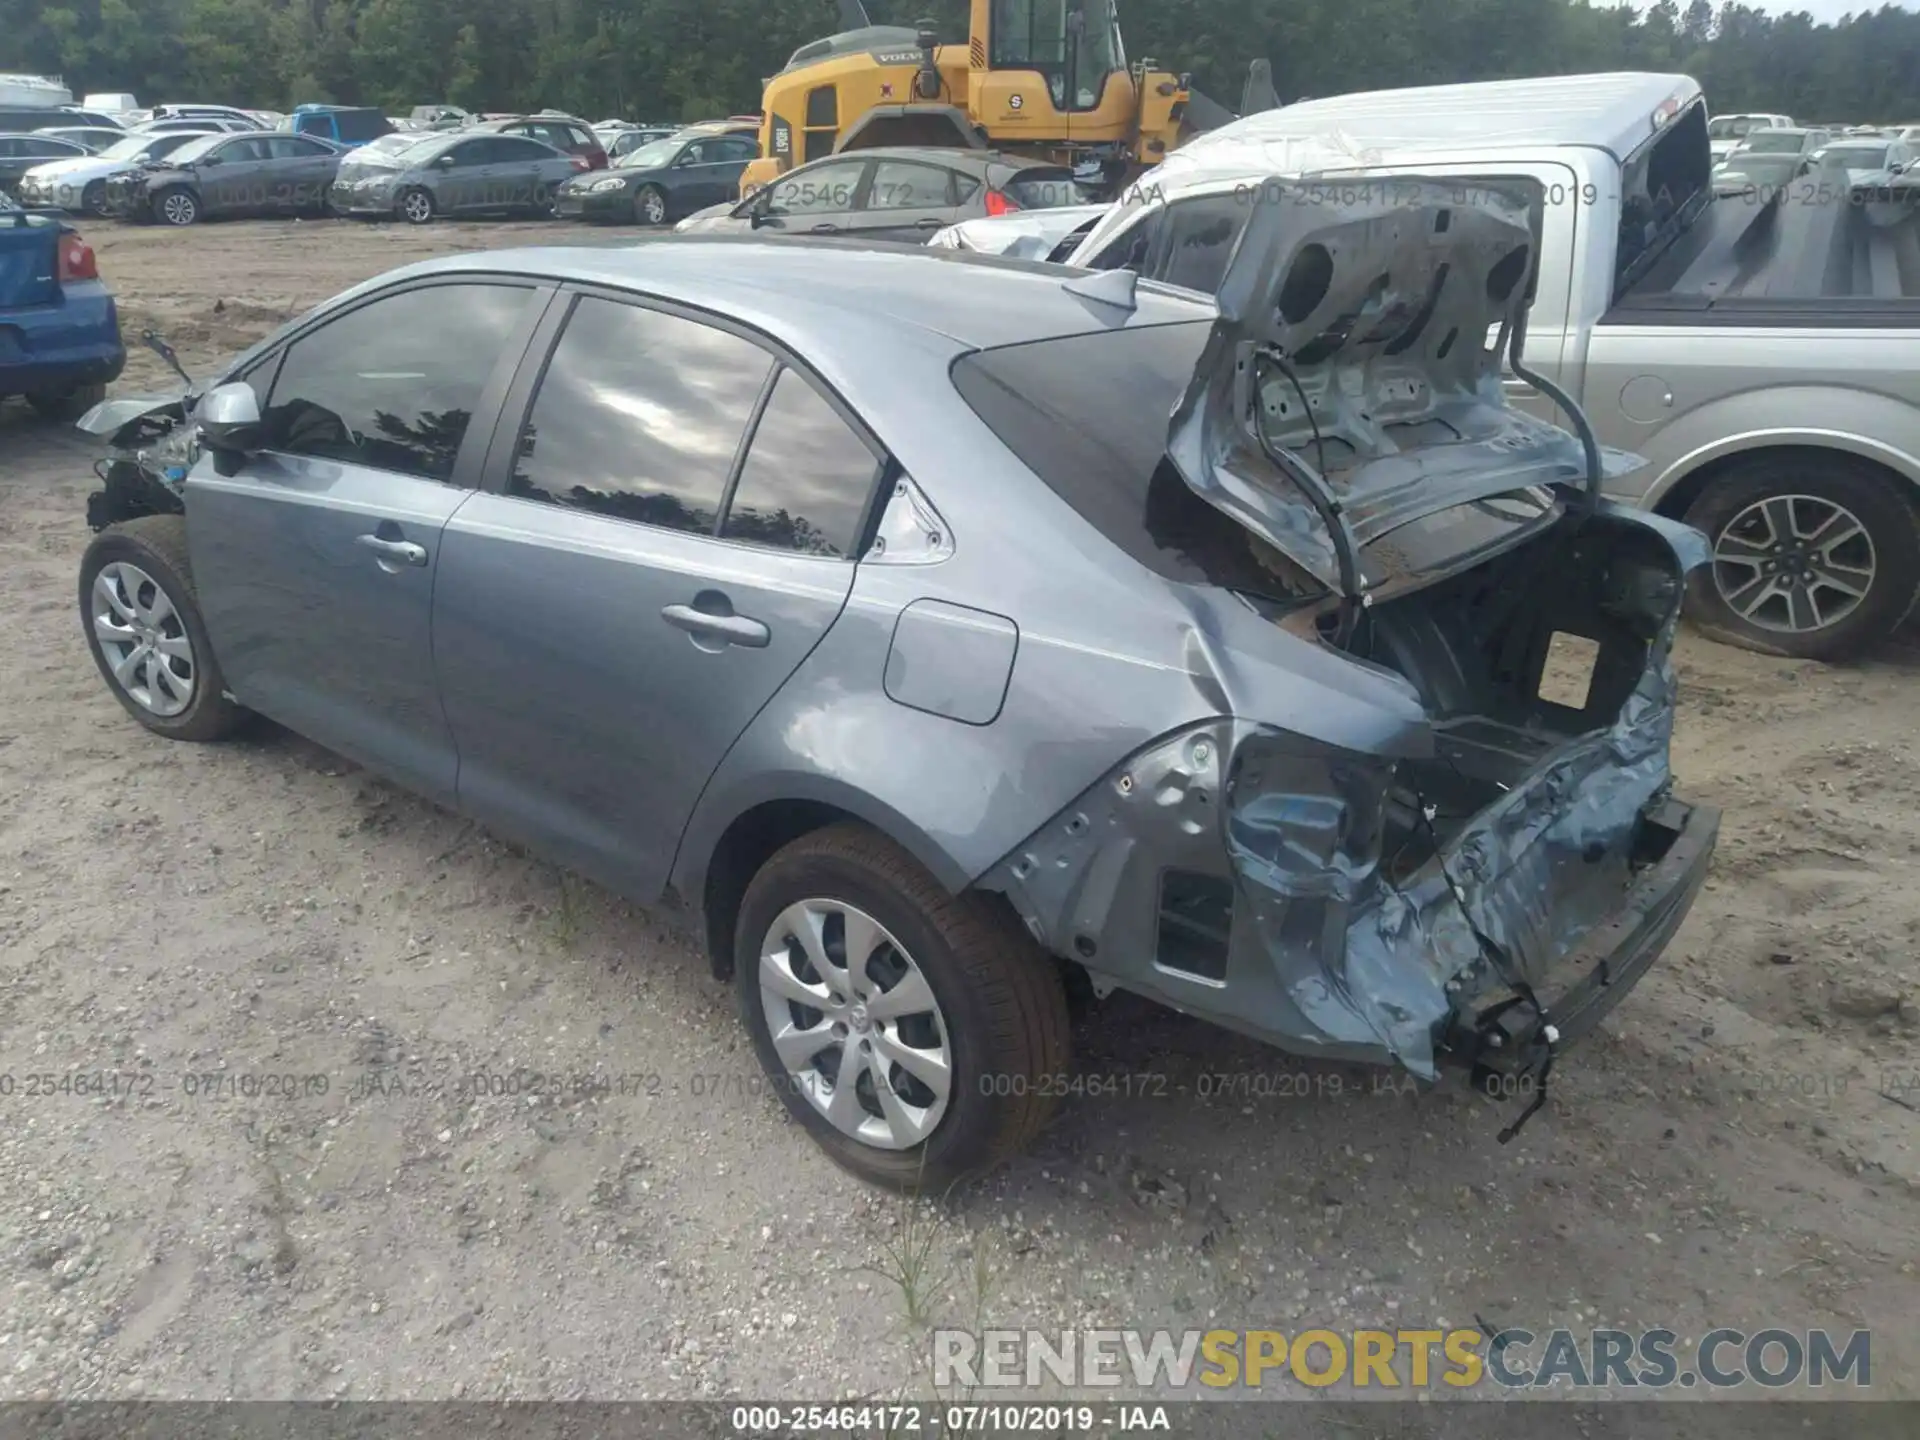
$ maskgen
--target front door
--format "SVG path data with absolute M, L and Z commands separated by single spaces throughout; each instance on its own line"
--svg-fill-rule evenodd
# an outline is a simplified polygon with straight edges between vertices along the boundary
M 581 295 L 542 374 L 537 345 L 496 431 L 486 487 L 454 516 L 443 537 L 433 623 L 441 692 L 460 753 L 459 808 L 625 893 L 647 899 L 663 885 L 686 818 L 728 748 L 832 626 L 850 589 L 857 522 L 877 469 L 874 454 L 790 371 L 768 390 L 774 359 L 754 342 L 702 321 L 610 298 Z M 761 408 L 790 439 L 759 467 L 744 438 Z M 815 472 L 822 455 L 839 456 L 857 501 L 836 507 Z M 768 475 L 799 490 L 769 498 Z M 807 443 L 791 444 L 795 409 Z
M 238 214 L 272 209 L 267 183 L 269 164 L 268 142 L 264 138 L 242 137 L 222 143 L 202 160 L 199 169 L 199 185 L 205 211 L 212 216 Z
M 455 799 L 456 758 L 434 682 L 430 620 L 443 528 L 469 498 L 504 386 L 531 333 L 543 292 L 531 283 L 423 284 L 377 297 L 306 332 L 248 377 L 262 398 L 267 447 L 225 475 L 205 456 L 190 474 L 186 507 L 200 602 L 230 690 L 241 703 L 444 804 Z
M 787 234 L 845 234 L 861 200 L 863 179 L 871 164 L 866 158 L 848 158 L 805 168 L 782 178 L 767 187 L 756 208 L 760 228 Z

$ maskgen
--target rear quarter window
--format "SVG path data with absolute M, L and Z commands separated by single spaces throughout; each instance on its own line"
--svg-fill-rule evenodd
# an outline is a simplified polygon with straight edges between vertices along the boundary
M 1032 473 L 1099 533 L 1144 567 L 1169 579 L 1264 594 L 1278 594 L 1281 585 L 1256 560 L 1250 533 L 1191 491 L 1165 454 L 1170 418 L 1193 372 L 1212 325 L 1206 320 L 1045 340 L 973 353 L 956 362 L 951 377 L 962 398 Z

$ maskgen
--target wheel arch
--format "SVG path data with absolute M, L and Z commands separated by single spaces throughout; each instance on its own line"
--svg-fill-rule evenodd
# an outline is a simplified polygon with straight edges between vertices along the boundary
M 726 979 L 732 973 L 736 918 L 740 900 L 755 874 L 776 851 L 804 835 L 839 823 L 859 823 L 904 849 L 950 892 L 959 893 L 972 879 L 926 833 L 893 808 L 848 785 L 828 777 L 793 775 L 724 806 L 705 805 L 690 823 L 675 860 L 671 882 L 675 895 L 698 910 L 709 962 L 715 978 Z
M 1794 427 L 1729 436 L 1697 449 L 1669 465 L 1650 489 L 1643 503 L 1662 516 L 1680 520 L 1717 480 L 1755 459 L 1795 456 L 1819 461 L 1839 457 L 1882 474 L 1920 514 L 1920 459 L 1896 446 L 1854 433 Z

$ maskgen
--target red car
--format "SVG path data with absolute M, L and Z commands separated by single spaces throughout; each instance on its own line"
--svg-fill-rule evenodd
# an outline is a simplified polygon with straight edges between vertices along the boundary
M 605 170 L 610 163 L 608 153 L 586 123 L 575 118 L 553 115 L 525 115 L 506 117 L 490 117 L 466 128 L 522 136 L 543 142 L 584 162 L 578 167 L 585 170 Z

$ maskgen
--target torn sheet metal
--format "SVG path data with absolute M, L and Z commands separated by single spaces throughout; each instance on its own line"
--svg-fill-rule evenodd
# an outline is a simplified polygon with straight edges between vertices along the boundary
M 1613 720 L 1578 734 L 1509 724 L 1516 759 L 1507 780 L 1485 784 L 1489 800 L 1464 817 L 1446 816 L 1421 793 L 1422 779 L 1462 768 L 1447 758 L 1453 732 L 1483 716 L 1437 714 L 1432 721 L 1437 759 L 1428 761 L 1340 747 L 1248 719 L 1221 719 L 1166 737 L 1088 790 L 981 882 L 1006 893 L 1042 945 L 1080 960 L 1101 979 L 1299 1053 L 1400 1064 L 1419 1077 L 1433 1078 L 1445 1038 L 1522 985 L 1548 997 L 1561 979 L 1564 960 L 1628 912 L 1661 899 L 1644 895 L 1646 817 L 1666 803 L 1676 682 L 1669 658 L 1685 573 L 1707 558 L 1701 537 L 1684 527 L 1605 504 L 1598 524 L 1627 527 L 1594 551 L 1664 553 L 1670 564 L 1639 561 L 1619 567 L 1616 619 L 1644 639 L 1624 642 L 1641 656 L 1637 680 L 1623 674 Z M 1661 883 L 1696 886 L 1711 852 L 1711 834 L 1684 874 Z M 1399 856 L 1425 842 L 1425 860 L 1401 874 Z M 1412 792 L 1416 808 L 1399 814 L 1394 796 Z

